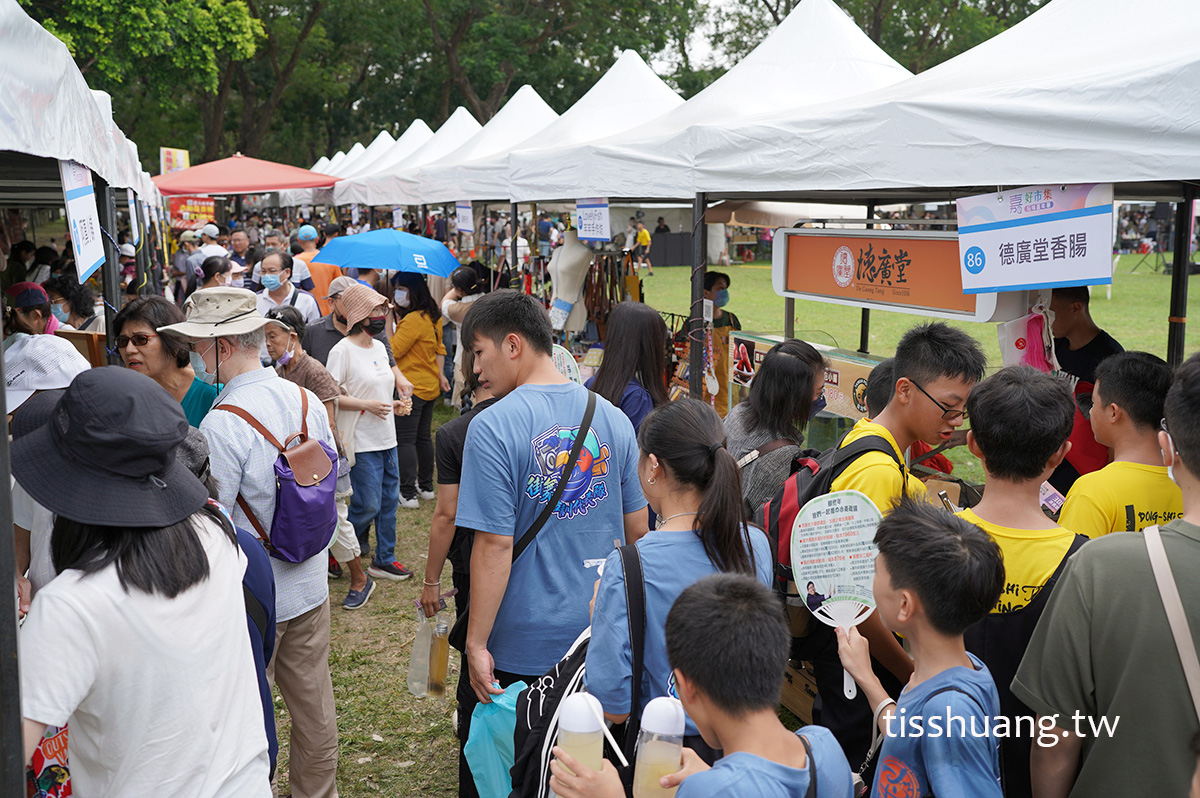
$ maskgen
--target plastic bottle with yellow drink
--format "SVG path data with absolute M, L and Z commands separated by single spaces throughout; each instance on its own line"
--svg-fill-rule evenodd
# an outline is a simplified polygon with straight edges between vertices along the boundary
M 659 798 L 675 795 L 676 788 L 667 789 L 660 786 L 660 778 L 680 770 L 685 724 L 685 714 L 681 703 L 676 699 L 664 696 L 655 698 L 649 702 L 643 712 L 637 743 L 633 788 L 633 798 Z

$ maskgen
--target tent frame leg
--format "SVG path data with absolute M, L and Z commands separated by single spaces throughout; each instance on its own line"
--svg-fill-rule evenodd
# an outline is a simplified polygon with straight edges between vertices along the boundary
M 693 268 L 691 278 L 691 300 L 688 323 L 689 357 L 689 396 L 699 399 L 703 396 L 704 323 L 703 313 L 704 285 L 707 269 L 707 239 L 705 221 L 705 215 L 707 208 L 707 195 L 699 191 L 694 197 L 692 234 L 693 252 Z
M 1175 369 L 1182 363 L 1185 349 L 1186 317 L 1187 310 L 1190 252 L 1193 221 L 1193 203 L 1197 195 L 1196 186 L 1185 183 L 1182 187 L 1182 201 L 1176 203 L 1174 246 L 1170 293 L 1167 362 Z

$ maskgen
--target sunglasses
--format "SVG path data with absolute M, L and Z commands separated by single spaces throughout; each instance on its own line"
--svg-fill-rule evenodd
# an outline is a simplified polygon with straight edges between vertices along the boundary
M 943 411 L 941 416 L 943 420 L 951 422 L 960 419 L 967 420 L 968 416 L 967 411 L 948 408 L 931 395 L 918 383 L 910 378 L 910 382 L 914 385 L 928 398 Z
M 137 347 L 143 347 L 147 345 L 150 339 L 160 337 L 156 334 L 151 334 L 137 333 L 131 336 L 121 335 L 115 338 L 118 349 L 124 349 L 131 342 Z

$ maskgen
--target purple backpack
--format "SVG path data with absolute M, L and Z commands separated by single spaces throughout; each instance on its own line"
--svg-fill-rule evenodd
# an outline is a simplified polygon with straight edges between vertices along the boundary
M 299 563 L 327 550 L 338 521 L 335 499 L 337 453 L 323 442 L 309 438 L 307 430 L 308 399 L 306 391 L 301 387 L 302 430 L 293 434 L 281 445 L 262 424 L 243 408 L 230 405 L 218 405 L 213 409 L 231 412 L 241 418 L 281 452 L 274 466 L 277 491 L 271 531 L 268 535 L 242 495 L 238 495 L 237 502 L 270 555 L 286 562 Z

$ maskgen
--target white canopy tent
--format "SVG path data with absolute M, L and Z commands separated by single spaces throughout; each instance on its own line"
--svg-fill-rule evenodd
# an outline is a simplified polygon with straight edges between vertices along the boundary
M 774 109 L 786 108 L 799 114 L 803 108 L 900 83 L 912 75 L 864 34 L 832 0 L 803 0 L 759 46 L 716 81 L 682 105 L 642 125 L 612 137 L 596 140 L 562 153 L 555 170 L 517 179 L 516 195 L 552 197 L 601 196 L 636 198 L 690 198 L 696 193 L 692 173 L 695 160 L 689 127 L 698 124 L 720 126 Z
M 319 173 L 324 173 L 322 170 L 328 167 L 330 160 L 327 156 L 322 156 L 318 161 L 314 163 L 310 170 Z
M 338 166 L 336 172 L 325 172 L 336 177 L 344 177 L 352 173 L 357 166 L 379 157 L 396 142 L 387 131 L 383 129 L 365 149 L 358 142 L 347 152 L 345 157 Z M 280 192 L 280 206 L 291 207 L 322 202 L 329 196 L 329 189 L 291 189 Z
M 90 89 L 64 44 L 29 17 L 15 0 L 0 0 L 0 151 L 56 160 L 73 160 L 86 166 L 112 185 L 139 188 L 142 170 L 121 131 L 112 123 L 111 104 L 105 109 Z M 33 201 L 39 197 L 56 204 L 63 202 L 56 164 L 49 175 L 32 175 L 29 170 L 35 165 L 27 160 L 6 156 L 0 168 L 6 178 L 0 195 L 6 202 Z
M 422 201 L 427 204 L 472 199 L 507 200 L 507 153 L 557 120 L 559 116 L 530 85 L 523 85 L 478 133 L 456 150 L 436 162 L 420 168 L 417 180 Z
M 361 162 L 359 167 L 342 177 L 348 178 L 359 177 L 387 171 L 396 167 L 433 137 L 434 133 L 423 120 L 415 120 L 405 131 L 375 162 Z
M 431 163 L 456 150 L 483 128 L 465 108 L 460 106 L 431 138 L 404 160 L 402 166 L 383 172 L 376 172 L 366 176 L 342 180 L 335 185 L 334 196 L 336 204 L 340 205 L 355 202 L 364 202 L 371 205 L 396 204 L 419 204 L 421 200 L 416 189 L 415 177 L 418 167 Z
M 578 145 L 624 132 L 647 118 L 657 117 L 683 105 L 684 100 L 656 74 L 635 51 L 625 50 L 609 70 L 569 109 L 558 119 L 527 140 L 508 156 L 508 194 L 513 201 L 522 202 L 552 199 L 571 199 L 589 195 L 569 186 L 567 191 L 552 191 L 551 176 L 568 165 L 569 153 Z
M 1140 183 L 1200 178 L 1200 57 L 1200 15 L 1193 0 L 1144 0 L 1133 14 L 1125 0 L 1054 0 L 1020 23 L 969 51 L 898 85 L 814 109 L 787 109 L 736 122 L 693 125 L 697 189 L 726 196 L 800 194 L 816 199 L 830 191 L 887 196 L 887 191 L 931 187 L 964 187 L 966 194 L 1005 185 L 1084 182 Z M 945 190 L 929 196 L 949 197 Z

